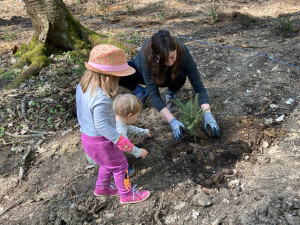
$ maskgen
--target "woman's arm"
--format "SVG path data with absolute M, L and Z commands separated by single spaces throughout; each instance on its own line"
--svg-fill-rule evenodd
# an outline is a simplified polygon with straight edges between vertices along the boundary
M 208 107 L 209 109 L 209 97 L 207 93 L 206 89 L 201 80 L 201 78 L 198 70 L 197 65 L 192 56 L 187 46 L 184 46 L 184 54 L 185 54 L 182 66 L 183 69 L 186 73 L 194 90 L 195 90 L 195 93 L 198 93 L 199 105 L 200 103 L 201 107 L 202 109 L 202 104 L 205 108 Z
M 169 124 L 174 118 L 174 117 L 167 107 L 164 107 L 160 112 L 161 114 L 167 121 Z

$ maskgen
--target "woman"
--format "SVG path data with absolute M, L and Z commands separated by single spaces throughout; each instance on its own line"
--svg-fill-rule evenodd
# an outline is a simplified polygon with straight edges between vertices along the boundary
M 207 133 L 210 128 L 212 136 L 220 136 L 220 130 L 210 111 L 209 98 L 206 90 L 202 82 L 195 62 L 187 47 L 176 38 L 171 36 L 168 30 L 163 29 L 157 32 L 149 39 L 145 42 L 142 48 L 132 62 L 128 62 L 129 65 L 136 69 L 136 73 L 130 76 L 120 78 L 120 85 L 129 89 L 135 93 L 144 104 L 149 95 L 150 96 L 152 103 L 156 108 L 169 123 L 173 130 L 175 141 L 184 138 L 182 131 L 185 128 L 183 124 L 175 118 L 172 114 L 176 109 L 173 103 L 173 99 L 175 98 L 175 93 L 183 86 L 186 81 L 186 77 L 188 77 L 196 93 L 199 93 L 199 103 L 202 109 L 206 111 L 204 118 L 204 128 Z M 169 87 L 166 96 L 166 104 L 162 99 L 158 87 Z M 139 85 L 137 84 L 146 84 L 146 89 Z

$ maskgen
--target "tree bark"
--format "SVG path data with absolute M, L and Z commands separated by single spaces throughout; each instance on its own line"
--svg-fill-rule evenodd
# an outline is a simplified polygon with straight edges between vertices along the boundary
M 82 47 L 82 45 L 86 40 L 87 33 L 85 28 L 76 20 L 74 19 L 72 15 L 66 7 L 62 0 L 24 0 L 25 6 L 28 14 L 31 20 L 36 32 L 36 36 L 39 42 L 46 44 L 50 44 L 58 48 L 62 48 L 66 50 L 73 50 L 77 47 Z
M 54 49 L 61 49 L 65 51 L 79 51 L 89 52 L 82 49 L 89 49 L 99 43 L 109 43 L 114 44 L 126 51 L 131 53 L 132 48 L 127 46 L 127 44 L 119 43 L 114 40 L 108 40 L 105 35 L 98 34 L 84 27 L 75 19 L 67 8 L 62 0 L 24 0 L 25 6 L 36 32 L 30 43 L 23 48 L 21 47 L 19 51 L 22 53 L 21 57 L 13 67 L 14 68 L 22 68 L 27 64 L 27 69 L 16 77 L 7 87 L 8 89 L 15 88 L 32 76 L 38 75 L 41 69 L 49 65 L 50 61 L 47 56 L 51 54 Z M 84 56 L 88 57 L 88 53 Z
M 39 71 L 43 68 L 47 66 L 50 62 L 47 56 L 51 54 L 54 49 L 61 49 L 65 51 L 70 51 L 83 49 L 87 49 L 99 42 L 100 36 L 94 32 L 89 30 L 80 24 L 72 15 L 66 7 L 62 0 L 24 0 L 25 6 L 28 14 L 31 19 L 33 25 L 36 32 L 29 44 L 20 49 L 22 56 L 12 68 L 22 68 L 26 65 L 28 65 L 27 69 L 17 76 L 6 88 L 15 88 L 32 76 L 38 75 Z

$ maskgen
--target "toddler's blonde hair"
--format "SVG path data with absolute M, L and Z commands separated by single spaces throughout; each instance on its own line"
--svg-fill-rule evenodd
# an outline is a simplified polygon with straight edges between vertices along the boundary
M 135 114 L 141 112 L 143 107 L 141 102 L 135 95 L 131 94 L 119 94 L 115 99 L 113 103 L 113 108 L 116 115 L 124 118 L 130 114 L 130 113 Z
M 90 70 L 86 70 L 86 71 L 81 79 L 80 83 L 84 94 L 88 89 L 89 88 L 91 88 L 91 95 L 93 95 L 97 87 L 101 87 L 107 96 L 111 98 L 116 95 L 118 90 L 120 77 L 101 74 Z

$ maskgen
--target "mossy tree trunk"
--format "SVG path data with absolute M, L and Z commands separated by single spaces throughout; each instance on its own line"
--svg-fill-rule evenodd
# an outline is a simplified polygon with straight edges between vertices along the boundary
M 23 49 L 21 58 L 18 61 L 14 66 L 14 68 L 20 68 L 25 65 L 29 65 L 26 70 L 19 75 L 14 81 L 9 84 L 8 88 L 14 88 L 32 76 L 38 74 L 41 69 L 50 63 L 47 56 L 51 54 L 54 49 L 62 49 L 66 51 L 73 50 L 77 50 L 90 47 L 99 41 L 100 36 L 94 32 L 87 29 L 78 22 L 72 15 L 66 7 L 62 0 L 24 0 L 25 6 L 36 32 L 29 44 Z
M 66 7 L 62 0 L 24 0 L 28 15 L 30 16 L 33 25 L 36 31 L 36 35 L 39 42 L 42 43 L 51 44 L 56 47 L 61 48 L 68 50 L 74 50 L 76 45 L 82 45 L 87 35 L 88 34 L 84 34 L 84 30 L 78 21 L 76 21 Z

